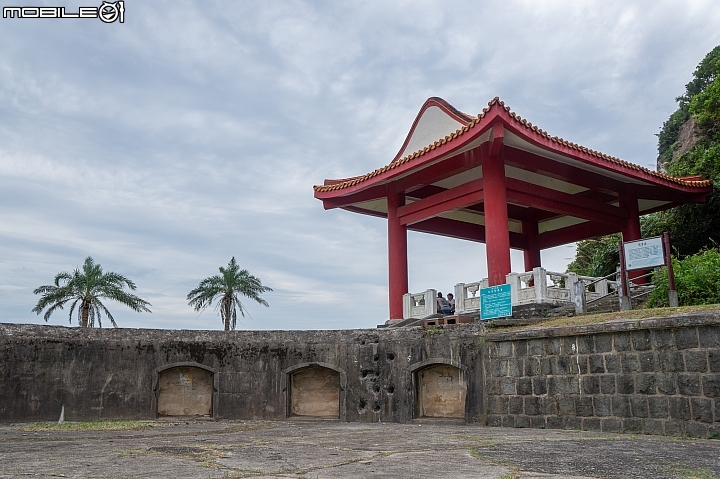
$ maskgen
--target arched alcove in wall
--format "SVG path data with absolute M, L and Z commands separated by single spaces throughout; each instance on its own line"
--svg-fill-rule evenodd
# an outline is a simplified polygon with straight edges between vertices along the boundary
M 183 364 L 164 368 L 157 372 L 157 415 L 162 416 L 213 416 L 214 392 L 214 372 L 207 368 L 192 364 Z
M 445 363 L 428 363 L 414 369 L 416 389 L 416 417 L 441 418 L 464 418 L 467 392 L 467 384 L 463 370 L 453 365 Z
M 312 364 L 287 372 L 290 389 L 288 405 L 288 416 L 303 416 L 310 417 L 339 418 L 341 414 L 341 380 L 342 374 L 337 370 L 317 364 Z

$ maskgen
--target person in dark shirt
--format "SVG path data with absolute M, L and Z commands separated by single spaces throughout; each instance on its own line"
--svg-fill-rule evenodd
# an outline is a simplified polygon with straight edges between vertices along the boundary
M 449 302 L 443 296 L 441 292 L 438 292 L 437 303 L 438 312 L 440 312 L 444 314 L 450 314 L 451 312 L 451 306 Z

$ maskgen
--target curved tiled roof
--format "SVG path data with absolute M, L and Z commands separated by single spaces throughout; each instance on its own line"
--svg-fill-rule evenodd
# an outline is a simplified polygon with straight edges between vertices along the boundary
M 367 174 L 342 180 L 325 180 L 325 185 L 316 185 L 312 188 L 317 192 L 327 192 L 344 189 L 365 182 L 376 176 L 405 164 L 434 150 L 438 147 L 454 141 L 480 124 L 492 107 L 496 105 L 504 110 L 516 126 L 521 126 L 531 134 L 565 147 L 603 160 L 612 165 L 616 165 L 643 173 L 657 178 L 684 186 L 699 187 L 707 187 L 712 185 L 712 181 L 708 180 L 688 179 L 672 177 L 602 153 L 568 141 L 556 136 L 551 136 L 546 132 L 517 115 L 497 97 L 490 101 L 487 107 L 476 117 L 462 113 L 441 99 L 434 97 L 428 100 L 440 101 L 458 116 L 463 118 L 467 121 L 467 125 L 423 148 L 401 158 L 397 158 L 385 166 Z

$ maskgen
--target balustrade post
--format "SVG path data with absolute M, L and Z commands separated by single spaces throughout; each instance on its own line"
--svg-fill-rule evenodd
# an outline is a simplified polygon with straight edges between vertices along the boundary
M 581 280 L 577 281 L 577 276 L 575 276 L 575 281 L 572 285 L 571 293 L 572 299 L 575 305 L 575 314 L 582 314 L 586 313 L 587 307 L 586 298 L 585 283 Z
M 533 269 L 533 277 L 535 293 L 535 302 L 540 303 L 545 302 L 547 298 L 547 271 L 541 267 L 537 267 Z
M 576 289 L 575 288 L 576 283 L 578 283 L 578 275 L 572 272 L 567 274 L 566 284 L 564 288 L 569 290 L 570 301 L 575 302 Z
M 465 311 L 464 305 L 466 297 L 465 283 L 459 283 L 454 286 L 455 314 L 459 314 Z
M 518 273 L 510 273 L 506 275 L 506 283 L 511 284 L 511 305 L 516 306 L 519 302 L 519 290 L 521 285 Z
M 425 310 L 426 316 L 434 315 L 437 314 L 437 291 L 434 289 L 428 289 L 425 293 Z
M 411 293 L 407 293 L 403 295 L 403 319 L 409 319 L 412 315 L 412 309 L 414 301 Z
M 608 283 L 607 278 L 595 283 L 595 292 L 598 293 L 600 297 L 604 296 L 608 294 Z

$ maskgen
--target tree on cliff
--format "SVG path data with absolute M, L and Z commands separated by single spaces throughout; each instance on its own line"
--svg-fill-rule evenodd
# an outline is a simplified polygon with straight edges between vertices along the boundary
M 213 300 L 218 300 L 217 306 L 220 310 L 220 315 L 225 327 L 225 332 L 236 328 L 237 310 L 244 316 L 244 307 L 237 294 L 245 296 L 267 307 L 269 303 L 260 297 L 261 293 L 273 290 L 262 284 L 260 279 L 252 275 L 246 270 L 240 270 L 234 256 L 225 268 L 221 266 L 219 270 L 221 274 L 203 279 L 196 288 L 189 292 L 187 296 L 188 304 L 198 311 L 202 311 L 212 304 Z
M 714 181 L 714 190 L 708 195 L 706 203 L 684 205 L 661 212 L 648 215 L 641 218 L 642 237 L 656 236 L 668 231 L 675 254 L 680 258 L 685 258 L 707 249 L 720 246 L 720 45 L 708 53 L 695 70 L 692 81 L 687 84 L 685 94 L 677 98 L 678 108 L 664 123 L 658 137 L 658 169 L 672 176 L 687 176 L 698 175 Z M 618 234 L 579 242 L 575 259 L 568 267 L 568 271 L 594 276 L 603 276 L 612 272 L 619 263 L 617 250 Z
M 714 188 L 704 204 L 687 204 L 662 212 L 643 217 L 643 233 L 652 236 L 668 231 L 674 248 L 680 258 L 693 255 L 704 249 L 716 247 L 720 242 L 720 45 L 708 53 L 695 70 L 692 81 L 687 84 L 685 94 L 676 99 L 679 107 L 664 124 L 658 136 L 658 166 L 672 176 L 686 176 L 699 175 L 714 181 Z
M 62 309 L 67 303 L 72 301 L 69 313 L 69 319 L 72 324 L 73 313 L 77 305 L 77 320 L 81 327 L 94 327 L 97 319 L 98 327 L 102 327 L 101 319 L 103 311 L 114 327 L 118 327 L 110 312 L 100 299 L 110 299 L 118 302 L 137 312 L 152 312 L 148 308 L 151 304 L 135 295 L 125 291 L 125 287 L 132 291 L 136 290 L 135 284 L 125 276 L 112 272 L 103 272 L 101 265 L 95 263 L 92 257 L 87 257 L 81 270 L 77 268 L 71 273 L 63 272 L 56 275 L 53 285 L 47 285 L 37 288 L 33 293 L 42 295 L 33 311 L 39 315 L 47 307 L 44 317 L 46 322 L 56 309 Z

